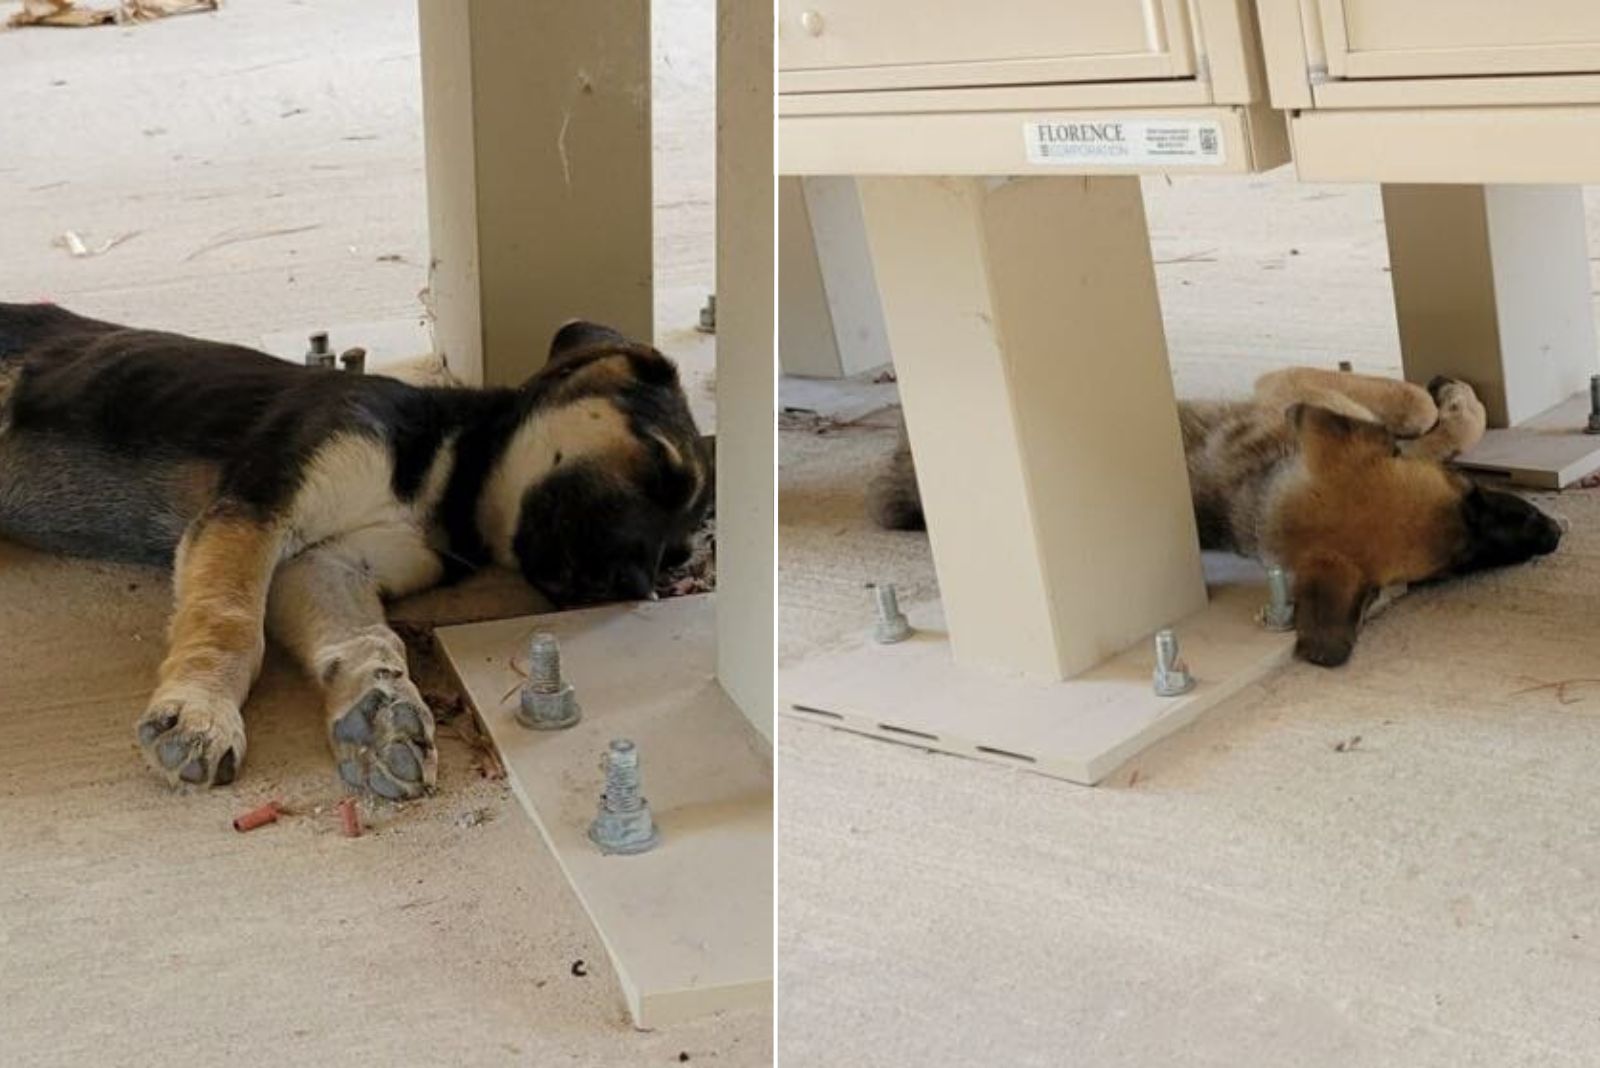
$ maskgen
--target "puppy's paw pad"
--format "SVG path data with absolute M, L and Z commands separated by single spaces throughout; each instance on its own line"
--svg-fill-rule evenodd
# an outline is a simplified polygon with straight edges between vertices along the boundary
M 156 701 L 135 723 L 136 738 L 150 766 L 173 786 L 205 786 L 226 785 L 235 779 L 245 751 L 245 736 L 238 710 L 225 700 L 181 700 Z
M 330 721 L 330 737 L 338 763 L 339 776 L 348 785 L 393 801 L 417 797 L 428 791 L 436 781 L 437 757 L 434 746 L 434 724 L 430 711 L 408 682 L 397 683 L 385 676 Z

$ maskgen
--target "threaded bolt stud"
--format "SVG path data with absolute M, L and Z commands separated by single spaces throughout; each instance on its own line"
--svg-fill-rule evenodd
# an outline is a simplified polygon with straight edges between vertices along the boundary
M 884 644 L 891 644 L 903 641 L 911 635 L 912 631 L 907 618 L 899 609 L 896 590 L 893 584 L 883 583 L 874 586 L 874 593 L 877 617 L 874 636 L 877 643 Z
M 616 739 L 611 741 L 604 759 L 605 783 L 597 815 L 589 827 L 589 837 L 603 853 L 628 855 L 646 852 L 659 844 L 660 836 L 654 824 L 648 802 L 640 792 L 639 754 L 636 745 L 629 739 Z
M 1260 618 L 1265 628 L 1276 633 L 1293 629 L 1295 608 L 1291 598 L 1288 574 L 1282 566 L 1270 565 L 1267 570 L 1269 600 L 1262 610 Z
M 1172 628 L 1164 628 L 1155 634 L 1156 666 L 1153 673 L 1154 692 L 1159 696 L 1166 697 L 1176 696 L 1189 692 L 1195 686 L 1195 680 L 1180 657 L 1177 636 Z
M 559 646 L 555 637 L 547 632 L 534 635 L 529 648 L 529 675 L 521 690 L 519 711 L 516 717 L 520 725 L 537 730 L 564 729 L 577 723 L 581 717 L 581 709 L 576 699 L 574 686 L 562 679 Z

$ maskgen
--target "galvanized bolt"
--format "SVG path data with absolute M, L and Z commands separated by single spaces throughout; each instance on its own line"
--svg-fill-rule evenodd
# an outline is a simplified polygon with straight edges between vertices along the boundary
M 1591 409 L 1585 429 L 1586 434 L 1600 434 L 1600 375 L 1595 375 L 1590 378 L 1589 388 Z
M 1282 566 L 1272 565 L 1267 568 L 1267 573 L 1269 600 L 1262 610 L 1260 619 L 1267 630 L 1278 632 L 1293 629 L 1295 606 L 1291 599 L 1288 575 Z
M 638 749 L 630 739 L 615 739 L 610 742 L 604 761 L 606 780 L 597 815 L 589 827 L 589 837 L 605 854 L 638 854 L 654 848 L 659 843 L 659 834 L 654 824 L 647 800 L 641 795 Z
M 353 347 L 343 352 L 339 357 L 339 362 L 343 370 L 357 374 L 364 373 L 366 350 L 360 347 Z
M 335 357 L 329 346 L 329 335 L 325 332 L 319 332 L 309 335 L 309 346 L 304 359 L 307 366 L 331 368 L 335 365 Z
M 537 730 L 551 730 L 567 728 L 580 721 L 581 712 L 573 686 L 562 678 L 558 642 L 552 634 L 540 633 L 531 638 L 529 655 L 530 665 L 528 677 L 521 690 L 519 712 L 516 717 L 520 725 Z
M 884 644 L 893 644 L 904 640 L 911 635 L 912 631 L 906 616 L 899 610 L 896 591 L 894 584 L 875 584 L 874 589 L 877 617 L 874 636 L 877 643 Z
M 1164 628 L 1155 634 L 1156 666 L 1152 676 L 1155 694 L 1164 697 L 1177 696 L 1186 693 L 1194 687 L 1195 680 L 1180 657 L 1177 636 L 1171 628 Z
M 699 312 L 697 330 L 703 333 L 716 333 L 716 294 L 709 294 L 705 303 Z

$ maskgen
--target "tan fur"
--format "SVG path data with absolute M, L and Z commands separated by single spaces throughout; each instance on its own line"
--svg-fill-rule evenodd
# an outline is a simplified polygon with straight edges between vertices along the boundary
M 268 587 L 282 548 L 283 534 L 277 527 L 232 512 L 212 510 L 195 521 L 179 549 L 175 572 L 176 609 L 169 629 L 168 648 L 148 710 L 141 719 L 140 728 L 161 726 L 162 745 L 145 749 L 153 768 L 174 783 L 229 781 L 245 755 L 245 737 L 240 709 L 260 668 L 265 646 L 263 619 Z
M 1437 572 L 1453 547 L 1441 525 L 1462 497 L 1464 482 L 1436 462 L 1434 453 L 1452 453 L 1473 444 L 1481 430 L 1440 422 L 1433 397 L 1409 383 L 1344 373 L 1297 369 L 1264 376 L 1256 399 L 1236 404 L 1184 404 L 1182 418 L 1192 491 L 1202 520 L 1227 518 L 1226 532 L 1201 530 L 1205 542 L 1232 542 L 1239 550 L 1280 562 L 1298 572 L 1308 560 L 1327 560 L 1333 546 L 1378 585 L 1417 580 Z M 1429 442 L 1424 453 L 1410 456 L 1385 418 L 1397 419 L 1398 428 Z M 1453 395 L 1467 388 L 1453 383 L 1447 389 Z
M 1179 404 L 1179 420 L 1201 546 L 1235 552 L 1285 566 L 1294 576 L 1300 654 L 1320 664 L 1339 664 L 1348 656 L 1364 611 L 1383 587 L 1441 577 L 1463 568 L 1496 566 L 1552 551 L 1560 535 L 1552 520 L 1510 495 L 1485 495 L 1440 462 L 1477 443 L 1485 429 L 1484 408 L 1465 383 L 1438 378 L 1426 390 L 1401 381 L 1313 369 L 1292 369 L 1263 376 L 1252 400 Z M 868 509 L 881 525 L 899 528 L 921 527 L 921 511 L 908 444 L 903 435 L 899 449 L 869 490 Z
M 169 631 L 169 651 L 161 669 L 159 690 L 191 681 L 203 674 L 206 682 L 239 689 L 241 700 L 259 664 L 263 643 L 261 621 L 268 585 L 283 540 L 277 529 L 243 517 L 216 515 L 200 519 L 179 553 L 175 579 L 177 606 Z
M 1462 556 L 1467 534 L 1460 509 L 1471 484 L 1439 462 L 1477 443 L 1485 427 L 1483 407 L 1466 384 L 1440 380 L 1428 390 L 1397 380 L 1310 369 L 1295 369 L 1264 375 L 1251 402 L 1182 405 L 1181 418 L 1192 494 L 1204 546 L 1237 551 L 1285 566 L 1294 576 L 1301 654 L 1318 663 L 1343 663 L 1365 610 L 1383 587 L 1426 580 L 1447 573 Z
M 1386 426 L 1397 437 L 1408 438 L 1422 436 L 1437 422 L 1438 411 L 1432 396 L 1420 386 L 1399 380 L 1314 368 L 1288 368 L 1263 375 L 1255 384 L 1254 393 L 1259 403 L 1283 412 L 1296 403 L 1311 403 Z

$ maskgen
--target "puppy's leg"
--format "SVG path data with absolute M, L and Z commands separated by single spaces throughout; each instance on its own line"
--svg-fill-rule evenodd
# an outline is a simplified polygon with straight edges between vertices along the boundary
M 1448 460 L 1476 444 L 1483 437 L 1486 427 L 1486 410 L 1469 384 L 1441 376 L 1429 382 L 1428 391 L 1435 400 L 1439 414 L 1437 425 L 1414 441 L 1401 443 L 1405 454 L 1441 461 Z
M 150 705 L 135 725 L 136 736 L 151 766 L 171 783 L 224 784 L 233 780 L 245 755 L 245 732 L 240 710 L 261 665 L 264 649 L 263 619 L 268 587 L 281 550 L 282 536 L 276 525 L 224 500 L 213 505 L 192 523 L 179 546 L 175 571 L 176 608 L 169 632 L 168 649 Z
M 1290 368 L 1265 374 L 1255 384 L 1255 397 L 1262 403 L 1285 409 L 1296 403 L 1314 404 L 1354 418 L 1362 418 L 1382 424 L 1398 438 L 1417 438 L 1432 428 L 1439 418 L 1439 411 L 1429 391 L 1403 380 L 1312 368 Z
M 280 567 L 273 581 L 268 606 L 268 628 L 274 639 L 289 649 L 323 689 L 327 729 L 341 778 L 348 784 L 392 800 L 419 796 L 435 784 L 437 763 L 432 715 L 408 675 L 403 643 L 386 624 L 378 581 L 362 553 L 336 540 L 312 549 Z

